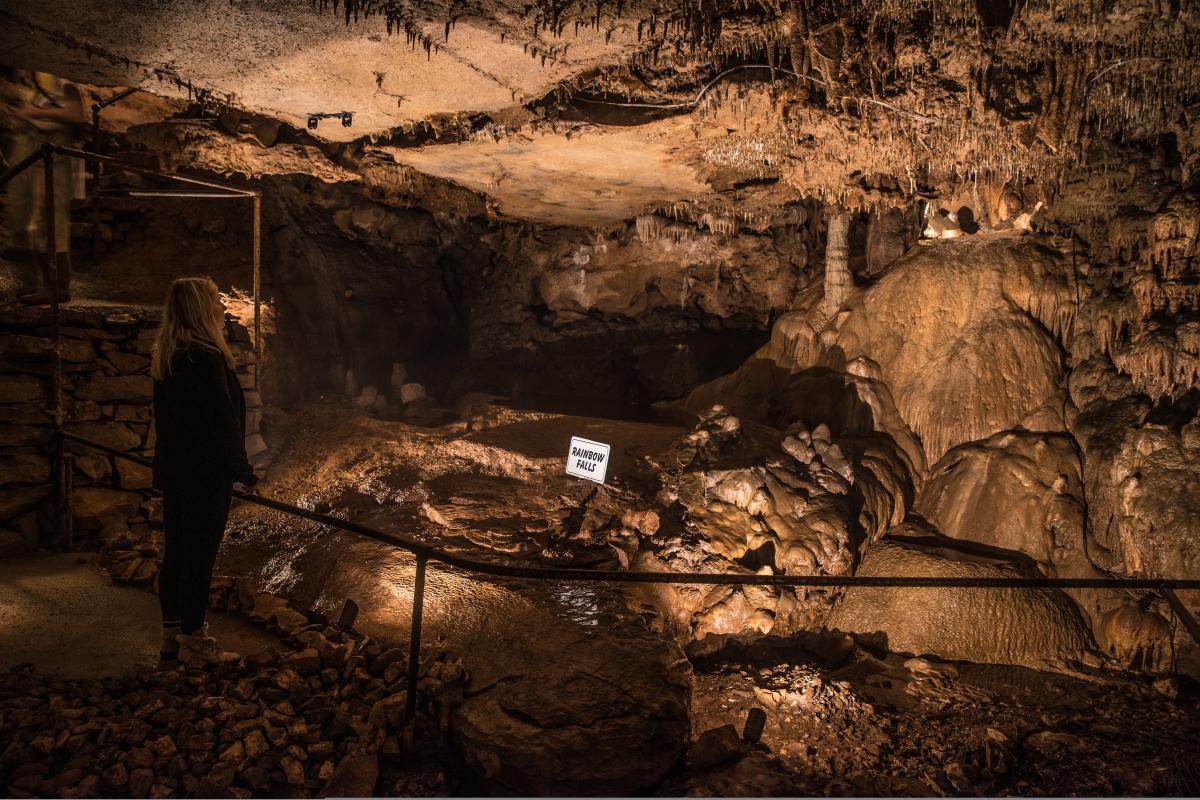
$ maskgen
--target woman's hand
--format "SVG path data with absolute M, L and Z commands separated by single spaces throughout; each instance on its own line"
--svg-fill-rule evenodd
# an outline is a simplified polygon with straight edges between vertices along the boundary
M 253 496 L 258 496 L 258 490 L 256 485 L 252 485 L 248 486 L 240 482 L 235 482 L 233 485 L 234 490 L 242 495 Z

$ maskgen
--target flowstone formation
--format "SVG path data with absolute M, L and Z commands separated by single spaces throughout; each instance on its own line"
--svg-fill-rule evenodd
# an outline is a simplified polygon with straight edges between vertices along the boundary
M 651 571 L 789 574 L 849 574 L 870 543 L 904 518 L 912 491 L 907 468 L 888 439 L 875 435 L 833 435 L 825 423 L 811 430 L 800 421 L 781 432 L 757 423 L 744 422 L 718 405 L 705 413 L 696 429 L 676 442 L 656 462 L 664 474 L 658 499 L 679 524 L 661 526 L 634 558 L 630 568 Z M 827 591 L 714 586 L 660 585 L 631 591 L 663 609 L 666 628 L 682 642 L 753 631 L 782 635 L 821 626 L 833 599 Z
M 728 456 L 733 483 L 720 472 L 662 500 L 679 500 L 692 551 L 750 569 L 760 566 L 746 557 L 771 541 L 769 567 L 794 574 L 937 575 L 1040 575 L 1076 578 L 1195 575 L 1192 485 L 1197 477 L 1191 403 L 1156 403 L 1100 356 L 1075 364 L 1073 355 L 1092 328 L 1076 323 L 1081 307 L 1091 313 L 1095 302 L 1064 255 L 1027 236 L 1009 234 L 920 245 L 870 284 L 848 290 L 836 281 L 836 303 L 815 293 L 775 324 L 770 342 L 734 373 L 694 390 L 678 407 L 704 418 L 680 467 L 712 466 L 714 447 L 742 429 L 774 430 L 776 454 L 760 446 L 755 467 L 744 446 Z M 799 627 L 834 627 L 902 651 L 1040 667 L 1097 664 L 1104 652 L 1115 666 L 1156 670 L 1169 668 L 1170 612 L 1155 596 L 1107 590 L 1009 592 L 856 589 L 798 605 L 808 613 Z M 794 427 L 806 431 L 820 425 L 825 448 L 845 434 L 869 433 L 889 457 L 884 461 L 841 443 L 833 462 L 859 506 L 813 506 L 810 488 L 777 478 Z M 676 626 L 683 607 L 695 634 L 785 630 L 796 612 L 790 602 L 748 602 L 751 594 L 709 592 L 659 592 L 659 607 Z M 781 558 L 795 530 L 813 555 L 789 563 Z M 728 408 L 725 429 L 714 435 L 711 406 L 718 401 Z M 795 516 L 780 537 L 777 508 Z M 1186 664 L 1194 648 L 1175 635 Z M 747 608 L 730 625 L 725 607 Z

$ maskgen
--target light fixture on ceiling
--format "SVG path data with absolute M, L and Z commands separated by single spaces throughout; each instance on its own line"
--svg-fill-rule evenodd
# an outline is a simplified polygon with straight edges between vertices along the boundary
M 330 118 L 340 118 L 343 127 L 351 127 L 352 123 L 352 112 L 344 111 L 331 113 L 323 112 L 309 113 L 307 117 L 307 125 L 308 129 L 313 130 L 317 128 L 320 120 Z

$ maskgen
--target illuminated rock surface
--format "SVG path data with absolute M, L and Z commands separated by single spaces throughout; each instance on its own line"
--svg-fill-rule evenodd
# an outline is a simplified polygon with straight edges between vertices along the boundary
M 1025 4 L 937 2 L 377 2 L 12 0 L 0 12 L 6 66 L 49 70 L 79 85 L 85 110 L 129 86 L 140 90 L 103 110 L 95 146 L 127 162 L 261 191 L 259 226 L 247 200 L 162 197 L 166 182 L 107 165 L 102 179 L 79 177 L 71 224 L 75 300 L 62 310 L 66 428 L 133 454 L 154 449 L 147 369 L 154 307 L 177 274 L 212 274 L 225 291 L 249 406 L 247 441 L 268 495 L 477 558 L 525 566 L 731 574 L 1194 579 L 1200 576 L 1200 60 L 1200 16 L 1194 2 L 1035 0 Z M 420 724 L 407 739 L 398 724 L 415 561 L 403 550 L 260 509 L 235 508 L 212 604 L 272 628 L 287 652 L 195 688 L 315 725 L 278 742 L 217 730 L 173 729 L 197 745 L 197 765 L 101 748 L 68 765 L 87 744 L 55 728 L 54 703 L 106 697 L 95 725 L 147 707 L 140 692 L 187 702 L 162 679 L 54 688 L 41 665 L 0 680 L 0 793 L 90 795 L 391 793 L 736 794 L 1197 794 L 1194 719 L 1200 652 L 1158 592 L 1103 589 L 774 589 L 701 584 L 573 583 L 477 577 L 432 563 L 428 570 Z M 52 516 L 49 312 L 8 301 L 39 278 L 21 231 L 4 230 L 0 256 L 0 556 L 61 546 Z M 151 587 L 161 552 L 161 510 L 144 469 L 71 445 L 72 533 L 116 583 Z M 571 435 L 613 445 L 605 487 L 561 474 Z M 18 132 L 19 76 L 3 72 L 0 127 Z M 761 745 L 738 740 L 751 703 L 768 713 Z M 357 635 L 328 627 L 348 597 L 361 605 Z M 299 711 L 313 694 L 337 699 L 337 712 Z M 256 229 L 262 270 L 251 276 Z M 1200 592 L 1178 594 L 1195 611 Z

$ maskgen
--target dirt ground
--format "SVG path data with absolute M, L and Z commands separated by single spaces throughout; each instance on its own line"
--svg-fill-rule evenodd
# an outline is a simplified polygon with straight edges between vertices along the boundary
M 93 561 L 95 554 L 52 554 L 0 560 L 0 672 L 19 664 L 32 662 L 40 672 L 76 679 L 116 676 L 154 667 L 158 658 L 160 620 L 157 596 L 142 589 L 114 585 Z M 276 642 L 276 638 L 241 617 L 209 614 L 210 628 L 225 649 L 244 654 L 260 651 Z

